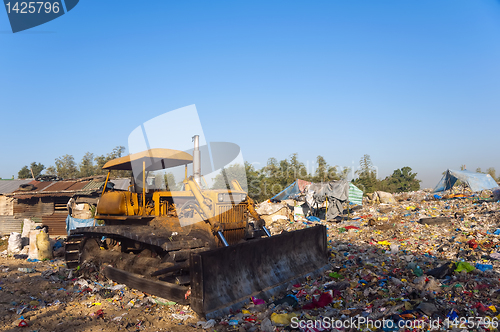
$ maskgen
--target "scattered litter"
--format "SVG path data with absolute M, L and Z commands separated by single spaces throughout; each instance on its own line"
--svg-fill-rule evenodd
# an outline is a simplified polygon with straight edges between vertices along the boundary
M 211 319 L 207 321 L 198 321 L 196 325 L 202 328 L 203 329 L 210 329 L 214 327 L 216 323 L 217 322 L 213 319 Z
M 190 318 L 194 318 L 194 316 L 187 314 L 181 315 L 183 314 L 171 314 L 171 315 L 174 319 L 181 320 L 183 321 L 188 319 Z

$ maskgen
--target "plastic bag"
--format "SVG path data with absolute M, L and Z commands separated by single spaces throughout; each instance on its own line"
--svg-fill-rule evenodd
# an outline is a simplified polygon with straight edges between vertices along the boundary
M 459 262 L 457 265 L 457 269 L 456 267 L 455 272 L 460 272 L 465 270 L 466 272 L 470 272 L 476 269 L 475 268 L 475 267 L 466 262 Z
M 274 328 L 269 318 L 266 318 L 262 321 L 261 326 L 261 330 L 264 332 L 274 332 Z
M 201 326 L 202 329 L 209 329 L 214 327 L 216 323 L 217 322 L 213 319 L 208 320 L 210 321 L 198 321 L 196 325 L 199 326 Z
M 389 193 L 381 191 L 376 191 L 377 195 L 379 198 L 381 203 L 388 204 L 396 204 L 396 202 L 393 195 Z
M 488 270 L 492 270 L 493 269 L 493 265 L 488 264 L 484 264 L 476 263 L 475 268 L 483 272 L 484 272 Z
M 33 259 L 38 259 L 38 249 L 36 243 L 37 234 L 40 233 L 40 230 L 33 230 L 30 232 L 29 239 L 29 245 L 28 258 Z
M 292 318 L 298 316 L 298 314 L 294 313 L 286 313 L 282 314 L 272 313 L 271 317 L 271 321 L 276 325 L 289 325 L 291 321 Z
M 21 234 L 16 232 L 12 232 L 10 235 L 8 242 L 8 248 L 7 250 L 8 254 L 18 254 L 22 249 L 22 243 Z
M 36 235 L 36 243 L 38 251 L 38 259 L 41 260 L 50 260 L 53 258 L 52 251 L 52 247 L 50 244 L 49 235 L 43 231 L 40 232 L 40 233 Z

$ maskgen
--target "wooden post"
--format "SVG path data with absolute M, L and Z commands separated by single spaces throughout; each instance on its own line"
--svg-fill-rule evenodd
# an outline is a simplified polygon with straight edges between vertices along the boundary
M 143 186 L 142 184 L 143 190 L 143 208 L 142 215 L 145 215 L 145 208 L 146 200 L 145 196 L 146 190 L 146 183 L 145 166 L 145 161 L 143 161 Z

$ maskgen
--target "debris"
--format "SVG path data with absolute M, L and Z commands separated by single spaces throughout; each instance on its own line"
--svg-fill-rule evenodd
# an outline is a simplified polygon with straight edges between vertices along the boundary
M 187 314 L 171 314 L 171 315 L 174 319 L 181 320 L 183 321 L 188 319 L 190 318 L 194 318 L 194 316 Z
M 456 267 L 455 272 L 459 272 L 463 271 L 470 272 L 476 269 L 473 266 L 466 262 L 459 262 L 457 265 L 457 269 Z
M 198 321 L 196 325 L 201 327 L 203 329 L 210 329 L 214 327 L 216 323 L 217 322 L 213 319 L 211 319 L 207 321 Z
M 53 258 L 52 250 L 52 246 L 50 245 L 49 236 L 47 233 L 42 230 L 36 236 L 36 244 L 38 251 L 38 259 L 41 260 L 49 260 Z
M 293 317 L 297 317 L 299 315 L 296 313 L 284 313 L 282 314 L 272 313 L 271 318 L 272 323 L 276 324 L 274 325 L 278 325 L 282 326 L 285 325 L 289 325 Z
M 172 331 L 179 324 L 194 326 L 210 331 L 263 331 L 270 332 L 286 330 L 316 331 L 327 330 L 321 323 L 311 328 L 290 328 L 294 317 L 315 322 L 323 317 L 331 317 L 332 321 L 360 317 L 397 322 L 444 321 L 447 317 L 451 321 L 465 317 L 497 317 L 500 294 L 500 234 L 495 234 L 500 225 L 500 202 L 486 201 L 467 192 L 461 197 L 456 197 L 461 191 L 444 193 L 439 201 L 431 193 L 424 191 L 393 195 L 396 202 L 387 213 L 378 206 L 366 205 L 346 215 L 336 224 L 305 218 L 299 222 L 288 219 L 278 219 L 271 228 L 292 231 L 318 223 L 328 226 L 329 270 L 317 277 L 294 281 L 276 298 L 253 297 L 243 309 L 227 316 L 206 321 L 194 318 L 189 306 L 182 306 L 167 299 L 147 295 L 125 286 L 102 280 L 99 271 L 83 267 L 87 274 L 73 277 L 60 259 L 54 261 L 24 262 L 10 258 L 0 258 L 0 270 L 5 277 L 0 282 L 1 301 L 5 301 L 7 324 L 19 323 L 18 317 L 23 313 L 32 330 L 41 329 L 39 319 L 32 318 L 48 308 L 58 306 L 62 311 L 47 330 L 57 330 L 57 320 L 68 319 L 64 315 L 71 313 L 76 317 L 83 308 L 85 318 L 96 327 L 103 328 L 105 324 L 117 324 L 118 329 L 147 329 L 157 330 L 161 327 Z M 36 264 L 36 274 L 20 275 L 18 268 L 29 269 Z M 447 218 L 445 222 L 433 224 L 417 222 L 426 219 Z M 34 288 L 43 283 L 45 288 Z M 413 331 L 426 331 L 422 327 Z
M 429 225 L 437 225 L 445 223 L 449 223 L 451 220 L 451 218 L 445 217 L 435 217 L 433 218 L 423 218 L 419 220 L 419 223 Z

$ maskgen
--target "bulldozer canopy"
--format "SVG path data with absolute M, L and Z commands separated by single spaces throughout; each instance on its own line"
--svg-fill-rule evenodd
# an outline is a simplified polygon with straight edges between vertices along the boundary
M 193 157 L 188 153 L 182 151 L 176 150 L 156 148 L 118 158 L 107 162 L 102 168 L 106 170 L 133 170 L 133 165 L 139 165 L 142 169 L 142 163 L 145 162 L 147 171 L 154 171 L 188 164 L 193 162 Z

